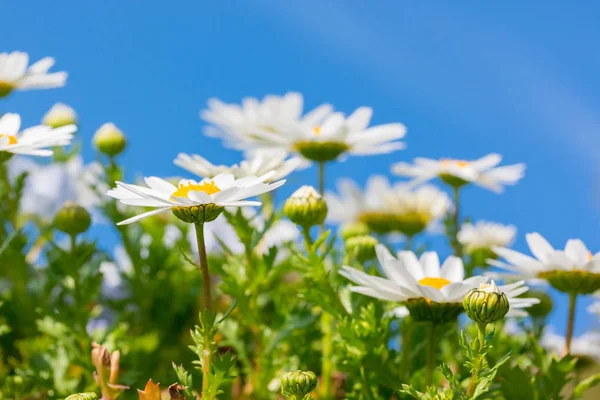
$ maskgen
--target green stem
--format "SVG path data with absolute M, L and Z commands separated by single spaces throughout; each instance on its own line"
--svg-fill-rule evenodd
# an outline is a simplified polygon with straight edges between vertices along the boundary
M 80 275 L 80 270 L 79 266 L 77 262 L 76 245 L 76 235 L 70 235 L 70 249 L 71 259 L 75 269 L 72 270 L 73 286 L 73 297 L 75 313 L 76 327 L 83 333 L 85 333 L 86 326 L 83 320 L 83 308 L 81 296 Z
M 567 325 L 567 329 L 565 339 L 565 346 L 563 352 L 563 356 L 570 354 L 571 343 L 573 335 L 575 321 L 575 317 L 577 294 L 575 293 L 569 293 L 569 308 Z
M 312 251 L 312 239 L 310 235 L 310 228 L 308 227 L 302 227 L 302 232 L 304 239 L 307 253 L 309 253 L 309 255 Z
M 472 397 L 478 384 L 479 379 L 478 379 L 482 366 L 482 359 L 481 355 L 485 350 L 485 333 L 487 324 L 483 323 L 477 323 L 478 331 L 478 335 L 479 347 L 478 352 L 479 356 L 473 361 L 473 366 L 471 380 L 468 387 L 466 394 L 468 398 Z
M 322 357 L 321 380 L 320 388 L 321 390 L 321 398 L 325 400 L 333 398 L 332 389 L 333 364 L 332 357 L 332 317 L 327 312 L 323 311 L 321 317 L 321 328 L 323 337 L 322 340 Z
M 212 301 L 209 270 L 204 237 L 204 223 L 196 223 L 195 225 L 199 256 L 200 268 L 202 274 L 204 299 L 204 306 L 207 311 L 212 312 Z M 209 383 L 209 378 L 211 369 L 212 355 L 212 351 L 211 344 L 212 338 L 208 337 L 208 332 L 204 339 L 204 344 L 202 368 L 203 375 L 202 386 L 202 396 L 204 399 Z
M 319 162 L 318 165 L 318 189 L 320 195 L 324 197 L 325 179 L 325 162 Z M 325 223 L 320 224 L 320 234 L 323 234 L 325 231 Z
M 366 400 L 373 400 L 373 396 L 370 387 L 364 365 L 361 365 L 360 369 L 360 373 L 361 375 L 363 392 Z
M 460 229 L 460 187 L 454 186 L 453 189 L 453 195 L 454 207 L 455 209 L 453 215 L 453 229 L 450 240 L 456 256 L 462 258 L 463 253 L 461 244 L 458 240 L 458 233 Z
M 437 352 L 436 339 L 436 324 L 432 322 L 430 329 L 429 336 L 427 352 L 426 369 L 425 380 L 426 386 L 430 386 L 433 382 L 433 373 L 435 368 L 436 350 Z
M 411 235 L 407 236 L 404 248 L 404 250 L 409 251 L 411 251 L 413 247 L 414 235 Z

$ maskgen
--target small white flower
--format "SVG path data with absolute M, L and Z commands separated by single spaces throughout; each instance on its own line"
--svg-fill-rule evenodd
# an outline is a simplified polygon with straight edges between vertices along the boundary
M 43 89 L 50 88 L 55 88 L 64 86 L 67 78 L 67 72 L 48 73 L 48 71 L 54 64 L 54 59 L 50 57 L 43 58 L 28 67 L 29 57 L 27 53 L 15 51 L 11 53 L 0 53 L 0 98 L 8 94 L 13 90 Z
M 516 227 L 512 225 L 504 225 L 492 222 L 483 221 L 479 221 L 474 224 L 468 223 L 463 224 L 458 234 L 458 240 L 466 249 L 467 253 L 472 253 L 477 250 L 482 249 L 491 249 L 495 246 L 506 247 L 510 246 L 514 241 L 516 234 Z
M 578 337 L 573 337 L 571 343 L 570 354 L 575 357 L 591 359 L 596 362 L 600 362 L 600 332 L 589 331 Z M 548 331 L 543 334 L 541 341 L 542 346 L 546 348 L 550 351 L 558 355 L 562 354 L 565 343 L 565 338 L 550 331 Z
M 578 239 L 572 239 L 568 240 L 564 250 L 559 250 L 555 249 L 538 233 L 531 233 L 526 235 L 528 245 L 535 258 L 504 247 L 493 247 L 492 250 L 499 256 L 504 258 L 508 263 L 501 262 L 496 260 L 488 260 L 489 263 L 505 270 L 512 276 L 521 277 L 528 279 L 537 278 L 540 273 L 552 271 L 586 271 L 597 274 L 600 274 L 600 251 L 594 255 L 590 252 L 582 241 Z
M 441 267 L 438 256 L 436 252 L 426 252 L 418 259 L 414 253 L 409 251 L 398 252 L 398 258 L 393 257 L 386 247 L 379 244 L 376 248 L 378 260 L 383 270 L 385 278 L 373 276 L 348 266 L 343 266 L 339 273 L 359 286 L 351 287 L 352 291 L 383 300 L 402 302 L 411 299 L 424 298 L 437 303 L 460 303 L 468 291 L 477 287 L 482 283 L 487 282 L 488 278 L 479 276 L 464 279 L 464 267 L 461 259 L 453 256 L 448 257 Z
M 392 172 L 400 176 L 414 177 L 413 184 L 420 184 L 439 177 L 446 181 L 454 181 L 462 183 L 473 183 L 496 192 L 501 193 L 506 185 L 514 185 L 524 176 L 525 164 L 518 164 L 507 166 L 497 167 L 503 158 L 498 154 L 492 153 L 477 160 L 469 161 L 450 159 L 445 159 L 437 160 L 425 158 L 416 158 L 413 165 L 403 162 L 397 163 L 392 166 Z
M 159 177 L 145 177 L 147 187 L 117 182 L 117 188 L 107 191 L 108 196 L 118 199 L 122 204 L 146 207 L 154 207 L 155 209 L 120 222 L 119 225 L 129 224 L 144 218 L 164 212 L 177 207 L 190 207 L 210 204 L 221 207 L 259 206 L 261 202 L 245 200 L 270 191 L 284 184 L 284 180 L 268 184 L 264 183 L 273 173 L 269 173 L 259 177 L 249 177 L 236 180 L 232 174 L 224 174 L 218 175 L 212 179 L 205 179 L 199 182 L 191 180 L 182 180 L 177 187 Z
M 76 124 L 77 122 L 77 116 L 73 108 L 65 104 L 61 103 L 56 103 L 44 116 L 42 120 L 42 124 L 54 128 L 56 128 L 67 125 Z
M 32 127 L 19 132 L 21 124 L 21 119 L 18 114 L 8 113 L 0 117 L 0 151 L 4 151 L 17 154 L 40 156 L 51 156 L 54 151 L 47 149 L 49 147 L 69 145 L 74 133 L 77 129 L 75 125 L 69 125 L 54 129 L 50 127 L 42 125 Z
M 493 280 L 492 285 L 497 287 L 489 290 L 497 290 L 505 294 L 509 301 L 510 307 L 506 317 L 527 317 L 528 315 L 525 309 L 540 302 L 540 299 L 536 298 L 517 297 L 529 291 L 529 287 L 525 285 L 525 281 L 520 281 L 505 285 L 496 286 Z
M 405 136 L 406 128 L 400 123 L 387 124 L 368 128 L 372 113 L 372 108 L 360 107 L 347 117 L 338 112 L 332 114 L 330 105 L 323 105 L 303 116 L 302 111 L 303 99 L 299 93 L 289 93 L 282 97 L 268 96 L 261 102 L 252 98 L 244 100 L 242 106 L 226 104 L 214 99 L 209 102 L 209 109 L 201 113 L 202 118 L 214 125 L 206 130 L 207 135 L 223 137 L 229 145 L 243 150 L 264 149 L 301 153 L 306 157 L 304 149 L 307 145 L 314 144 L 318 146 L 324 144 L 333 145 L 337 150 L 333 151 L 332 160 L 344 153 L 359 155 L 366 155 L 387 153 L 404 148 L 404 144 L 398 141 Z
M 268 182 L 276 181 L 284 178 L 304 163 L 302 159 L 298 157 L 294 157 L 286 159 L 288 153 L 282 152 L 255 152 L 250 154 L 248 159 L 242 161 L 239 165 L 235 164 L 231 166 L 221 165 L 214 165 L 204 158 L 195 154 L 190 155 L 182 153 L 178 155 L 174 162 L 178 166 L 186 170 L 203 178 L 211 178 L 223 173 L 231 173 L 237 178 L 242 178 L 250 176 L 261 176 L 272 171 L 274 171 Z
M 36 215 L 45 220 L 51 219 L 66 201 L 71 201 L 80 205 L 88 210 L 92 216 L 94 222 L 99 222 L 103 219 L 96 208 L 101 200 L 99 194 L 109 189 L 102 179 L 103 170 L 99 164 L 94 162 L 85 165 L 82 158 L 78 155 L 63 163 L 40 164 L 28 158 L 14 158 L 9 161 L 9 174 L 13 180 L 24 171 L 28 173 L 20 205 L 20 213 Z
M 227 144 L 232 147 L 244 150 L 254 148 L 253 144 L 269 138 L 274 139 L 280 136 L 284 137 L 298 125 L 311 127 L 320 124 L 333 108 L 329 105 L 325 104 L 303 115 L 303 96 L 299 93 L 290 92 L 282 96 L 268 95 L 262 101 L 252 97 L 244 98 L 241 105 L 224 103 L 215 98 L 208 100 L 208 109 L 201 111 L 201 118 L 213 125 L 205 129 L 205 133 L 210 136 L 225 138 Z
M 432 224 L 438 222 L 446 215 L 452 204 L 446 193 L 441 191 L 434 186 L 426 185 L 415 189 L 404 185 L 396 185 L 392 193 L 386 196 L 387 205 L 394 215 L 396 215 L 399 221 L 405 225 L 420 225 L 424 229 Z

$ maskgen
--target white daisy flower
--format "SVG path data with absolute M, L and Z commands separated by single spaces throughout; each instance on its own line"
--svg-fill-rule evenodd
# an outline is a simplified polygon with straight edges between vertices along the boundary
M 489 250 L 496 246 L 507 247 L 513 243 L 516 235 L 516 227 L 512 225 L 503 225 L 498 223 L 483 221 L 479 221 L 474 224 L 468 223 L 463 224 L 458 234 L 458 240 L 465 248 L 467 253 L 471 254 L 478 250 Z
M 77 124 L 77 116 L 73 108 L 65 104 L 61 103 L 56 103 L 44 116 L 42 120 L 42 124 L 54 128 L 59 128 L 59 127 L 73 124 Z
M 239 165 L 235 164 L 231 166 L 219 165 L 214 165 L 204 158 L 195 154 L 190 155 L 182 153 L 178 154 L 174 164 L 186 170 L 203 178 L 211 178 L 222 173 L 231 173 L 237 178 L 242 178 L 250 176 L 261 176 L 274 170 L 273 176 L 269 178 L 269 182 L 277 181 L 287 176 L 300 166 L 304 161 L 298 157 L 287 158 L 287 152 L 256 152 L 249 155 L 248 159 L 242 161 Z
M 244 98 L 241 105 L 224 103 L 215 98 L 208 100 L 208 109 L 201 111 L 201 118 L 213 125 L 205 129 L 206 135 L 224 138 L 227 144 L 232 147 L 244 150 L 252 148 L 255 141 L 259 142 L 265 138 L 273 138 L 286 135 L 298 125 L 311 127 L 320 124 L 323 120 L 333 109 L 330 105 L 324 104 L 309 112 L 303 116 L 303 96 L 299 93 L 290 92 L 282 96 L 268 95 L 262 101 L 252 97 Z
M 578 337 L 573 337 L 571 342 L 570 353 L 573 356 L 585 361 L 590 361 L 600 363 L 600 332 L 589 331 Z M 565 338 L 551 331 L 545 331 L 541 340 L 541 345 L 550 351 L 558 355 L 562 354 L 565 344 Z
M 586 278 L 589 285 L 600 280 L 600 252 L 592 254 L 580 239 L 568 239 L 564 250 L 555 249 L 538 233 L 531 233 L 526 235 L 527 242 L 534 258 L 504 247 L 493 247 L 492 250 L 507 261 L 507 263 L 489 259 L 489 263 L 505 270 L 512 276 L 522 277 L 526 279 L 540 278 L 549 280 L 553 285 L 553 278 L 569 279 L 569 275 L 575 278 Z
M 464 279 L 464 269 L 462 261 L 458 258 L 453 256 L 448 257 L 440 268 L 440 262 L 436 252 L 426 252 L 419 258 L 411 251 L 398 251 L 398 258 L 393 257 L 383 244 L 376 247 L 378 261 L 382 267 L 385 278 L 373 276 L 348 266 L 343 266 L 339 273 L 359 286 L 351 287 L 352 291 L 383 300 L 402 302 L 413 299 L 425 299 L 429 302 L 458 304 L 462 302 L 466 293 L 471 290 L 488 281 L 488 277 L 478 276 Z
M 368 179 L 364 192 L 352 181 L 348 179 L 342 179 L 337 182 L 339 195 L 328 191 L 325 196 L 329 208 L 328 221 L 335 223 L 350 223 L 361 222 L 367 225 L 372 231 L 382 234 L 393 232 L 401 232 L 408 235 L 418 233 L 426 228 L 434 226 L 434 223 L 444 216 L 451 204 L 446 194 L 431 186 L 426 186 L 416 189 L 409 188 L 406 184 L 399 183 L 391 185 L 386 177 L 375 175 Z
M 346 153 L 357 155 L 383 154 L 404 148 L 404 144 L 398 141 L 405 136 L 406 128 L 400 123 L 387 124 L 368 128 L 373 110 L 367 107 L 359 108 L 346 118 L 342 113 L 331 113 L 331 107 L 327 105 L 320 106 L 302 118 L 302 97 L 298 94 L 288 94 L 282 98 L 269 97 L 259 105 L 256 99 L 245 101 L 243 106 L 229 105 L 213 100 L 209 105 L 212 109 L 201 114 L 205 120 L 216 125 L 219 129 L 209 128 L 207 135 L 225 137 L 226 141 L 238 148 L 246 150 L 257 149 L 281 150 L 287 152 L 298 152 L 311 161 L 331 161 Z
M 473 183 L 498 193 L 502 192 L 505 185 L 514 185 L 524 176 L 525 164 L 518 164 L 507 166 L 497 167 L 502 158 L 499 154 L 493 153 L 473 161 L 448 159 L 437 160 L 425 158 L 416 158 L 413 165 L 403 162 L 397 163 L 392 166 L 392 172 L 400 176 L 414 177 L 413 184 L 420 184 L 438 177 L 452 186 L 461 186 L 468 183 Z
M 129 224 L 150 216 L 171 210 L 177 211 L 182 209 L 188 211 L 197 206 L 228 207 L 259 206 L 261 202 L 245 200 L 247 199 L 273 190 L 284 184 L 284 180 L 268 184 L 263 183 L 274 174 L 269 173 L 259 177 L 249 177 L 237 179 L 231 174 L 220 174 L 211 179 L 205 179 L 199 182 L 191 180 L 182 180 L 177 187 L 159 177 L 145 177 L 147 187 L 117 182 L 117 187 L 107 192 L 109 196 L 118 199 L 122 204 L 146 207 L 154 207 L 155 209 L 120 222 L 119 225 Z
M 21 90 L 38 89 L 55 88 L 64 86 L 67 78 L 67 72 L 48 73 L 48 71 L 54 64 L 54 59 L 50 57 L 43 58 L 28 67 L 29 57 L 27 53 L 15 51 L 11 53 L 0 53 L 0 98 L 8 95 L 14 90 Z
M 504 293 L 508 298 L 510 306 L 509 310 L 506 316 L 509 317 L 527 317 L 528 313 L 524 309 L 532 306 L 532 305 L 540 303 L 540 299 L 536 298 L 532 298 L 518 297 L 529 290 L 529 286 L 525 286 L 525 281 L 519 281 L 517 282 L 505 285 L 500 285 L 497 287 L 499 291 Z
M 66 146 L 70 143 L 74 133 L 77 129 L 75 125 L 69 125 L 54 129 L 50 127 L 41 125 L 29 128 L 19 132 L 21 124 L 21 119 L 18 114 L 8 113 L 0 117 L 0 152 L 3 151 L 11 153 L 38 156 L 51 156 L 54 152 L 46 148 L 57 146 Z
M 11 159 L 8 165 L 10 176 L 12 180 L 24 172 L 28 174 L 20 204 L 20 211 L 25 214 L 32 214 L 46 220 L 53 218 L 57 211 L 68 201 L 76 203 L 87 209 L 95 222 L 100 222 L 102 218 L 96 207 L 102 202 L 99 194 L 109 189 L 102 179 L 103 170 L 100 164 L 94 163 L 84 164 L 82 157 L 78 155 L 63 163 L 39 164 L 31 159 L 19 157 Z

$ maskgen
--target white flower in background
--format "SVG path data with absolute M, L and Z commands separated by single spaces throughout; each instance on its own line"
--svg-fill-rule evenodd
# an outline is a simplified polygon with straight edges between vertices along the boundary
M 451 202 L 446 193 L 441 191 L 435 187 L 428 185 L 413 189 L 409 187 L 396 185 L 391 195 L 387 197 L 386 202 L 398 222 L 400 231 L 406 235 L 411 236 L 420 233 L 428 227 L 439 222 L 447 213 L 451 206 Z
M 339 273 L 359 286 L 351 287 L 352 291 L 383 300 L 402 302 L 412 299 L 426 299 L 431 302 L 440 303 L 461 303 L 467 292 L 483 283 L 487 282 L 488 278 L 481 276 L 475 276 L 464 280 L 464 269 L 462 261 L 458 258 L 453 256 L 448 257 L 441 267 L 437 253 L 433 252 L 426 252 L 418 259 L 414 253 L 409 251 L 402 251 L 398 253 L 398 258 L 393 257 L 386 247 L 380 244 L 376 248 L 378 260 L 383 270 L 385 278 L 371 275 L 348 266 L 343 266 Z
M 56 103 L 44 116 L 42 120 L 42 124 L 54 128 L 58 128 L 64 126 L 73 124 L 76 125 L 77 123 L 77 116 L 73 108 L 65 104 L 61 103 Z
M 368 128 L 373 110 L 367 107 L 360 107 L 347 117 L 338 112 L 331 114 L 331 107 L 327 105 L 321 106 L 302 117 L 302 96 L 295 93 L 289 93 L 283 97 L 269 96 L 261 104 L 255 99 L 246 99 L 242 107 L 235 105 L 227 105 L 214 99 L 209 102 L 209 110 L 203 111 L 201 115 L 207 121 L 217 126 L 208 129 L 206 133 L 212 136 L 224 137 L 227 142 L 237 148 L 247 150 L 266 149 L 300 153 L 307 159 L 314 161 L 331 161 L 346 153 L 357 155 L 365 155 L 389 153 L 404 148 L 404 144 L 397 140 L 403 138 L 406 132 L 405 126 L 397 122 Z
M 48 73 L 48 71 L 54 64 L 54 59 L 50 57 L 46 57 L 29 66 L 29 57 L 27 53 L 16 51 L 10 53 L 4 52 L 0 53 L 0 99 L 15 90 L 43 89 L 50 88 L 55 88 L 64 86 L 67 78 L 67 72 Z
M 324 104 L 303 115 L 303 96 L 299 93 L 290 92 L 282 96 L 268 95 L 262 101 L 252 97 L 244 98 L 241 105 L 224 103 L 215 98 L 208 100 L 208 109 L 201 111 L 201 118 L 213 125 L 205 129 L 206 135 L 224 138 L 227 144 L 235 148 L 246 150 L 255 147 L 256 142 L 264 141 L 264 138 L 275 138 L 279 136 L 285 136 L 298 125 L 311 127 L 319 125 L 332 110 L 330 105 Z
M 491 248 L 494 252 L 505 259 L 507 263 L 489 259 L 489 263 L 505 270 L 512 276 L 521 277 L 528 279 L 539 278 L 546 279 L 556 272 L 564 272 L 568 274 L 581 275 L 581 273 L 587 273 L 589 279 L 600 279 L 600 252 L 593 255 L 580 239 L 568 239 L 564 250 L 555 249 L 538 233 L 531 233 L 526 235 L 528 245 L 535 258 L 504 247 L 497 247 Z
M 100 265 L 100 271 L 103 275 L 102 286 L 102 291 L 105 296 L 112 299 L 120 298 L 124 295 L 124 291 L 122 287 L 123 279 L 123 275 L 130 275 L 133 270 L 133 265 L 126 251 L 122 246 L 119 246 L 114 249 L 113 261 L 103 261 Z
M 505 185 L 514 185 L 524 176 L 525 164 L 518 164 L 507 166 L 497 167 L 503 158 L 498 154 L 492 153 L 477 160 L 471 161 L 448 159 L 437 160 L 425 158 L 416 158 L 413 165 L 403 162 L 397 163 L 392 166 L 392 172 L 397 175 L 415 178 L 412 183 L 420 184 L 438 177 L 452 186 L 459 186 L 469 183 L 473 183 L 498 193 L 502 192 Z
M 372 175 L 367 181 L 364 191 L 353 181 L 349 179 L 339 179 L 336 183 L 339 194 L 327 191 L 325 197 L 329 211 L 327 217 L 327 222 L 338 224 L 357 222 L 361 221 L 367 214 L 382 213 L 388 213 L 389 210 L 385 199 L 393 195 L 393 189 L 387 178 L 381 175 Z
M 274 173 L 267 182 L 272 182 L 284 178 L 300 166 L 304 161 L 298 157 L 287 158 L 287 152 L 271 152 L 256 152 L 249 154 L 249 158 L 242 161 L 239 165 L 235 164 L 231 166 L 219 165 L 214 165 L 204 158 L 195 154 L 190 155 L 182 153 L 178 155 L 174 162 L 178 166 L 186 170 L 203 178 L 211 178 L 222 173 L 232 173 L 237 179 L 252 176 L 261 176 L 274 170 Z
M 180 240 L 183 235 L 181 229 L 177 226 L 173 224 L 168 224 L 165 228 L 164 232 L 163 241 L 164 246 L 171 248 Z M 191 230 L 190 231 L 194 236 L 195 240 L 195 232 Z
M 54 151 L 47 149 L 49 147 L 69 145 L 74 134 L 77 129 L 75 125 L 69 125 L 54 129 L 50 127 L 42 125 L 32 127 L 19 132 L 21 124 L 21 119 L 18 114 L 8 113 L 0 117 L 0 152 L 3 151 L 18 154 L 41 156 L 51 156 Z
M 395 318 L 402 319 L 410 315 L 408 308 L 404 306 L 400 306 L 400 307 L 395 308 L 389 312 L 389 315 Z
M 102 178 L 103 170 L 100 164 L 95 162 L 85 165 L 82 158 L 78 155 L 63 163 L 40 164 L 31 159 L 19 157 L 11 159 L 8 164 L 10 177 L 13 181 L 17 176 L 24 172 L 28 173 L 20 205 L 20 211 L 25 214 L 33 214 L 47 220 L 52 218 L 65 202 L 71 201 L 80 205 L 90 212 L 94 221 L 99 223 L 101 216 L 96 208 L 101 200 L 99 193 L 104 193 L 108 188 Z
M 498 290 L 506 295 L 510 304 L 510 308 L 506 316 L 509 317 L 527 317 L 528 313 L 524 309 L 532 306 L 532 305 L 540 303 L 540 299 L 536 298 L 531 298 L 517 297 L 528 291 L 529 287 L 525 285 L 525 281 L 520 281 L 510 284 L 497 286 Z
M 260 202 L 247 200 L 247 199 L 273 190 L 284 184 L 284 180 L 268 184 L 263 183 L 271 177 L 272 173 L 257 177 L 250 177 L 237 179 L 231 174 L 222 174 L 210 179 L 205 179 L 199 182 L 191 180 L 182 180 L 177 187 L 159 177 L 145 177 L 147 187 L 117 182 L 117 187 L 107 192 L 108 195 L 127 205 L 146 207 L 154 207 L 155 209 L 120 222 L 119 225 L 130 224 L 144 218 L 174 209 L 187 209 L 198 206 L 230 207 L 259 206 Z
M 483 221 L 479 221 L 474 224 L 468 223 L 463 224 L 458 234 L 458 241 L 465 247 L 466 252 L 470 254 L 478 250 L 489 250 L 496 246 L 503 247 L 508 247 L 513 243 L 516 235 L 516 227 L 512 225 L 503 225 L 498 223 Z
M 384 234 L 395 232 L 401 232 L 405 234 L 415 234 L 426 228 L 431 228 L 435 226 L 435 222 L 444 216 L 451 204 L 446 194 L 431 186 L 426 186 L 416 189 L 409 188 L 406 184 L 398 183 L 391 185 L 385 176 L 375 175 L 369 178 L 364 191 L 359 188 L 354 182 L 348 179 L 341 179 L 337 181 L 338 195 L 327 191 L 325 196 L 329 209 L 328 222 L 343 224 L 361 222 L 365 224 L 374 232 Z
M 578 337 L 573 337 L 571 343 L 570 354 L 575 357 L 586 360 L 591 360 L 597 363 L 600 363 L 600 332 L 589 331 Z M 551 331 L 545 331 L 541 340 L 541 345 L 550 351 L 558 355 L 562 354 L 565 343 L 565 338 Z

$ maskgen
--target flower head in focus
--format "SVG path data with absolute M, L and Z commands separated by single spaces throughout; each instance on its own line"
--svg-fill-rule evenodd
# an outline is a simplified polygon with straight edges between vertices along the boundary
M 525 279 L 540 279 L 548 281 L 555 288 L 562 292 L 578 294 L 590 294 L 600 289 L 600 252 L 592 254 L 580 239 L 568 239 L 564 250 L 555 249 L 538 233 L 530 233 L 525 236 L 534 258 L 504 247 L 496 247 L 492 249 L 497 255 L 504 258 L 507 263 L 496 260 L 487 260 L 490 264 L 505 270 L 507 275 L 514 277 L 521 277 Z
M 50 57 L 46 57 L 28 66 L 29 62 L 29 54 L 19 51 L 15 51 L 11 53 L 4 52 L 0 53 L 0 98 L 7 96 L 14 90 L 21 90 L 40 89 L 55 88 L 64 86 L 67 78 L 67 72 L 48 73 L 48 71 L 54 64 L 54 59 Z
M 63 146 L 69 145 L 74 134 L 77 129 L 75 125 L 68 125 L 54 129 L 50 127 L 42 125 L 31 127 L 20 132 L 21 123 L 21 119 L 18 114 L 8 113 L 0 116 L 0 152 L 38 156 L 50 156 L 54 153 L 48 147 Z
M 117 182 L 117 187 L 107 192 L 108 195 L 127 205 L 156 208 L 133 217 L 119 223 L 119 225 L 129 224 L 150 216 L 171 210 L 179 219 L 189 223 L 202 223 L 212 221 L 218 217 L 225 207 L 259 206 L 260 202 L 246 200 L 250 198 L 271 191 L 282 185 L 286 182 L 282 180 L 268 184 L 264 182 L 273 174 L 269 173 L 259 177 L 249 177 L 237 179 L 231 174 L 224 174 L 218 175 L 212 179 L 205 179 L 198 182 L 191 180 L 183 180 L 176 186 L 158 177 L 148 177 L 144 179 L 148 187 Z
M 413 165 L 403 162 L 397 163 L 392 166 L 392 172 L 397 175 L 415 178 L 412 183 L 419 184 L 437 178 L 454 187 L 460 187 L 467 184 L 472 183 L 498 193 L 503 191 L 505 185 L 514 185 L 524 176 L 525 164 L 518 164 L 507 166 L 497 167 L 503 158 L 498 154 L 492 153 L 477 160 L 471 161 L 448 159 L 437 160 L 425 158 L 416 158 Z

